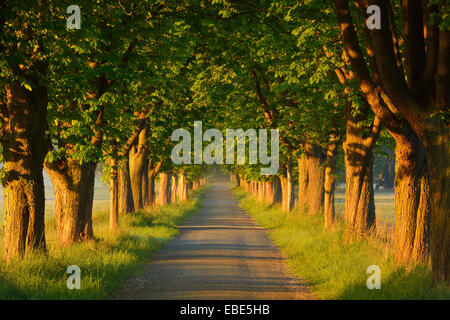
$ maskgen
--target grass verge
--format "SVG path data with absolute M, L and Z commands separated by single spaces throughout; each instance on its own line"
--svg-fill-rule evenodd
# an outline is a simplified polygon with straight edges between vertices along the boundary
M 149 258 L 178 233 L 177 225 L 181 224 L 189 217 L 199 212 L 204 191 L 201 189 L 193 193 L 189 201 L 143 211 L 138 213 L 120 216 L 120 231 L 113 233 L 109 230 L 108 212 L 103 212 L 94 215 L 94 228 L 95 240 L 64 248 L 59 247 L 56 243 L 54 227 L 54 220 L 50 220 L 47 225 L 47 241 L 49 249 L 47 255 L 30 254 L 23 259 L 6 263 L 0 260 L 0 299 L 106 299 L 117 289 L 121 281 L 139 273 Z M 81 269 L 81 290 L 68 290 L 66 283 L 67 275 L 66 270 L 69 265 L 78 265 Z
M 344 226 L 342 222 L 338 221 L 334 230 L 328 230 L 324 228 L 323 216 L 300 214 L 293 212 L 288 213 L 282 212 L 279 206 L 270 207 L 254 199 L 240 188 L 235 188 L 234 193 L 242 207 L 264 227 L 270 231 L 270 237 L 279 248 L 287 259 L 287 263 L 293 272 L 310 283 L 314 294 L 320 299 L 450 299 L 450 288 L 442 286 L 433 286 L 431 271 L 428 264 L 409 266 L 397 266 L 394 261 L 394 250 L 393 245 L 375 237 L 349 242 L 344 241 Z M 381 272 L 381 289 L 368 290 L 366 282 L 370 274 L 365 273 L 369 265 L 379 265 Z

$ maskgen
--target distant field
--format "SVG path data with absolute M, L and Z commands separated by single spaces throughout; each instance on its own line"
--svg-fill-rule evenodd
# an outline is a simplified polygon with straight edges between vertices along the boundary
M 390 225 L 394 225 L 395 221 L 395 201 L 393 192 L 381 192 L 379 193 L 375 193 L 375 203 L 376 217 L 378 222 L 382 224 Z M 345 194 L 342 192 L 336 192 L 335 197 L 335 206 L 336 214 L 343 217 L 344 213 L 344 208 Z

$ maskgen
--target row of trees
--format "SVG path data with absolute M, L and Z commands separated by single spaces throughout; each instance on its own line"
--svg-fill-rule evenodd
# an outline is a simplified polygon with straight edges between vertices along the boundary
M 94 171 L 100 161 L 105 161 L 112 194 L 111 225 L 116 226 L 117 212 L 136 210 L 153 202 L 154 177 L 161 171 L 160 186 L 173 179 L 164 173 L 183 172 L 196 177 L 201 170 L 200 166 L 174 168 L 169 158 L 172 145 L 170 134 L 176 128 L 193 128 L 193 120 L 203 120 L 204 127 L 227 128 L 275 128 L 280 130 L 280 171 L 277 177 L 261 177 L 258 166 L 232 166 L 239 180 L 272 202 L 281 201 L 284 210 L 292 210 L 294 202 L 293 174 L 298 174 L 299 206 L 309 213 L 323 212 L 327 226 L 332 226 L 334 218 L 335 155 L 343 149 L 346 181 L 345 210 L 346 233 L 349 238 L 366 236 L 377 225 L 373 196 L 373 153 L 383 127 L 395 141 L 395 194 L 397 259 L 400 263 L 427 259 L 430 251 L 434 276 L 437 281 L 448 282 L 450 278 L 449 183 L 449 112 L 449 20 L 447 0 L 403 1 L 399 4 L 388 1 L 359 0 L 351 3 L 345 0 L 283 1 L 200 0 L 123 2 L 109 0 L 99 3 L 80 1 L 82 19 L 81 30 L 67 30 L 65 26 L 67 2 L 41 1 L 4 2 L 0 5 L 2 96 L 1 102 L 3 183 L 5 191 L 5 257 L 10 258 L 45 245 L 42 167 L 48 171 L 55 188 L 58 235 L 63 245 L 92 238 L 92 208 Z M 381 29 L 366 28 L 367 7 L 374 4 L 380 7 Z
M 211 108 L 218 104 L 217 97 L 222 97 L 223 105 L 235 106 L 223 122 L 225 128 L 244 123 L 247 128 L 270 127 L 280 129 L 282 148 L 279 174 L 275 177 L 263 177 L 256 166 L 234 166 L 235 180 L 270 203 L 281 202 L 283 210 L 292 211 L 294 200 L 293 175 L 298 174 L 298 204 L 302 211 L 324 214 L 326 227 L 332 226 L 334 218 L 334 187 L 336 154 L 341 148 L 344 153 L 346 189 L 345 198 L 345 214 L 346 234 L 348 238 L 364 237 L 376 228 L 373 170 L 374 147 L 382 142 L 379 136 L 388 134 L 395 141 L 395 226 L 396 258 L 399 263 L 426 261 L 430 255 L 435 281 L 449 282 L 450 264 L 448 176 L 449 143 L 449 96 L 443 88 L 449 88 L 449 6 L 447 1 L 404 1 L 400 4 L 383 1 L 357 1 L 353 3 L 343 1 L 277 2 L 269 1 L 251 5 L 240 1 L 227 2 L 226 13 L 216 15 L 216 28 L 220 28 L 215 40 L 222 45 L 222 54 L 211 58 L 208 75 L 198 81 L 208 89 L 199 101 L 213 101 Z M 381 29 L 367 29 L 367 6 L 374 4 L 381 9 Z
M 170 135 L 173 130 L 191 121 L 194 114 L 186 114 L 189 107 L 189 76 L 185 73 L 195 53 L 196 41 L 186 41 L 188 27 L 184 18 L 178 18 L 174 4 L 155 1 L 141 1 L 125 5 L 118 1 L 79 1 L 82 22 L 80 30 L 66 30 L 66 8 L 72 3 L 57 1 L 5 1 L 0 5 L 2 97 L 0 107 L 1 114 L 2 176 L 5 200 L 4 237 L 4 257 L 9 260 L 30 251 L 46 251 L 45 233 L 43 167 L 48 172 L 55 191 L 55 215 L 58 240 L 62 246 L 93 238 L 92 215 L 95 171 L 99 163 L 104 163 L 104 173 L 110 184 L 111 198 L 110 226 L 117 229 L 119 213 L 133 212 L 156 203 L 163 205 L 176 200 L 186 200 L 189 190 L 204 182 L 202 178 L 204 167 L 174 167 L 170 160 Z M 159 172 L 159 198 L 155 200 L 155 178 Z

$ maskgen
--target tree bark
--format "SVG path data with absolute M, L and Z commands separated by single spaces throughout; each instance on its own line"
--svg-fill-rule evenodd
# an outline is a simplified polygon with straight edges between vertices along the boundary
M 254 197 L 257 197 L 258 189 L 258 182 L 254 181 L 251 181 L 251 192 Z
M 146 142 L 147 136 L 147 129 L 145 128 L 140 132 L 138 142 L 130 149 L 129 154 L 130 179 L 134 205 L 134 209 L 137 211 L 142 209 L 144 207 L 144 203 L 142 187 L 144 179 L 144 175 L 146 172 L 145 168 L 147 165 L 148 159 L 147 161 L 148 150 Z
M 155 196 L 156 198 L 155 185 L 155 181 L 156 175 L 157 173 L 151 170 L 149 170 L 148 175 L 148 205 L 150 206 L 154 205 L 156 201 Z
M 337 147 L 335 143 L 331 143 L 327 148 L 327 152 L 325 164 L 324 194 L 324 220 L 326 228 L 330 228 L 334 225 L 335 217 L 334 197 L 335 177 L 335 163 L 336 147 Z
M 190 193 L 191 195 L 192 187 L 192 182 L 190 181 L 188 182 L 186 188 L 187 186 L 187 197 L 189 197 Z
M 236 174 L 234 175 L 235 179 L 235 182 L 237 187 L 240 187 L 240 178 L 238 174 Z
M 156 177 L 160 170 L 163 162 L 161 161 L 155 164 L 153 160 L 150 160 L 148 164 L 148 168 L 147 172 L 148 178 L 148 204 L 149 206 L 153 206 L 156 202 L 155 181 Z
M 188 199 L 188 191 L 187 187 L 186 176 L 184 171 L 183 171 L 178 174 L 178 188 L 177 186 L 178 193 L 178 197 L 180 202 L 185 201 Z
M 324 160 L 324 155 L 321 148 L 314 144 L 306 143 L 305 146 L 306 159 L 307 173 L 307 189 L 305 194 L 307 202 L 307 209 L 309 214 L 318 213 L 322 212 L 323 208 L 324 194 L 324 168 L 323 164 Z
M 165 172 L 161 172 L 159 175 L 159 186 L 158 201 L 158 205 L 163 206 L 169 204 L 171 200 L 171 188 L 170 184 L 171 178 L 170 174 Z
M 262 202 L 264 201 L 265 197 L 266 190 L 265 189 L 266 186 L 265 182 L 258 182 L 258 200 Z
M 178 197 L 177 193 L 178 179 L 178 175 L 176 174 L 172 174 L 171 177 L 171 201 L 172 203 L 176 203 L 177 201 L 177 197 Z
M 346 124 L 346 138 L 343 145 L 345 156 L 346 189 L 345 194 L 345 211 L 346 233 L 346 237 L 358 237 L 366 235 L 370 230 L 374 230 L 375 226 L 375 212 L 373 182 L 373 146 L 381 127 L 379 119 L 375 118 L 372 128 L 372 134 L 365 138 L 361 136 L 362 126 L 358 125 L 359 120 L 355 120 L 348 112 Z
M 118 187 L 119 189 L 118 176 L 118 162 L 116 158 L 113 153 L 113 157 L 110 161 L 111 170 L 110 183 L 110 227 L 111 230 L 115 230 L 118 229 L 119 225 L 118 215 L 119 211 L 119 192 Z
M 128 160 L 124 160 L 118 170 L 118 210 L 119 214 L 124 214 L 134 212 L 134 206 L 130 180 Z
M 141 193 L 142 195 L 143 207 L 146 207 L 150 205 L 149 184 L 149 166 L 150 164 L 147 160 L 147 162 L 144 166 L 144 170 L 142 178 Z
M 286 175 L 285 177 L 283 176 L 280 177 L 281 182 L 282 194 L 282 211 L 287 211 L 287 212 L 291 211 L 294 205 L 294 199 L 292 169 L 292 165 L 290 161 L 288 161 L 285 167 L 285 171 Z
M 61 159 L 60 161 L 51 163 L 45 162 L 45 168 L 53 184 L 55 196 L 55 217 L 58 241 L 62 245 L 70 245 L 73 243 L 87 240 L 93 238 L 92 220 L 92 210 L 94 191 L 96 163 L 86 163 L 80 164 L 79 161 L 68 159 Z
M 273 185 L 274 194 L 273 199 L 273 204 L 280 203 L 282 203 L 282 193 L 281 180 L 279 176 L 275 176 L 274 178 Z
M 430 141 L 429 146 L 425 147 L 429 169 L 429 176 L 431 192 L 430 243 L 433 278 L 437 282 L 450 284 L 450 198 L 449 194 L 450 186 L 450 179 L 449 175 L 450 169 L 450 145 L 449 147 L 450 136 L 449 129 L 435 124 L 434 132 L 431 128 L 429 129 Z
M 428 256 L 429 252 L 429 230 L 430 208 L 430 194 L 428 170 L 425 154 L 420 142 L 414 133 L 410 132 L 410 137 L 394 135 L 396 141 L 395 152 L 395 208 L 396 222 L 395 226 L 396 258 L 396 262 L 405 262 L 425 260 Z
M 35 86 L 32 91 L 28 91 L 17 82 L 5 86 L 6 98 L 6 105 L 1 106 L 1 135 L 0 139 L 3 147 L 4 164 L 3 168 L 5 175 L 3 183 L 4 193 L 4 226 L 3 253 L 6 260 L 21 256 L 28 251 L 46 251 L 44 215 L 45 209 L 45 200 L 43 176 L 43 163 L 48 149 L 46 136 L 47 92 L 44 87 Z
M 308 170 L 306 162 L 306 154 L 304 153 L 300 155 L 301 156 L 297 159 L 298 165 L 298 175 L 299 173 L 298 182 L 298 205 L 300 212 L 307 212 L 308 208 L 308 202 L 306 197 L 308 181 Z
M 324 199 L 324 183 L 325 175 L 323 163 L 324 161 L 324 154 L 319 146 L 311 143 L 305 143 L 304 146 L 305 152 L 297 159 L 299 175 L 298 184 L 299 189 L 298 194 L 298 204 L 300 212 L 307 212 L 310 214 L 322 212 Z

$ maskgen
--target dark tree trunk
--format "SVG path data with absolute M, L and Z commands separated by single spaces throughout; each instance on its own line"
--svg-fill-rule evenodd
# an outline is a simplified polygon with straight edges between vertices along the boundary
M 190 193 L 191 195 L 192 187 L 192 183 L 191 181 L 187 183 L 187 197 L 189 197 Z
M 118 229 L 119 225 L 118 215 L 119 211 L 119 189 L 118 191 L 119 186 L 118 179 L 118 163 L 117 158 L 113 157 L 110 161 L 111 170 L 110 183 L 110 230 L 114 230 Z
M 324 219 L 326 228 L 330 228 L 334 225 L 335 215 L 334 198 L 335 176 L 335 166 L 336 144 L 330 144 L 327 149 L 327 152 L 325 164 L 324 194 Z
M 141 192 L 143 201 L 143 206 L 146 207 L 152 204 L 150 203 L 149 186 L 149 163 L 147 160 L 147 162 L 144 166 L 144 170 L 142 178 Z
M 134 205 L 131 187 L 128 160 L 124 160 L 120 167 L 118 171 L 118 210 L 119 214 L 124 214 L 134 212 Z
M 273 185 L 274 194 L 273 199 L 273 204 L 280 203 L 282 203 L 282 195 L 281 180 L 279 176 L 275 176 L 274 178 Z
M 1 106 L 1 135 L 0 140 L 3 146 L 3 168 L 5 175 L 3 182 L 4 194 L 4 226 L 3 253 L 6 260 L 21 256 L 28 251 L 46 251 L 44 216 L 45 208 L 45 199 L 43 177 L 43 164 L 47 149 L 46 129 L 47 125 L 46 115 L 47 111 L 47 92 L 45 88 L 35 86 L 30 93 L 18 83 L 5 85 L 6 99 L 6 105 Z
M 148 174 L 148 196 L 149 200 L 148 201 L 148 205 L 151 206 L 155 205 L 156 200 L 155 181 L 156 176 L 158 172 L 156 169 L 152 168 L 151 169 L 151 164 L 149 165 Z
M 450 190 L 450 180 L 449 176 L 450 168 L 450 145 L 449 147 L 450 134 L 448 128 L 444 125 L 441 127 L 435 124 L 433 129 L 429 129 L 430 142 L 426 149 L 427 159 L 429 167 L 429 176 L 431 192 L 430 245 L 434 281 L 443 283 L 450 284 L 450 198 L 449 194 Z
M 265 189 L 264 200 L 266 203 L 273 204 L 274 194 L 274 186 L 272 181 L 268 180 L 265 183 Z

